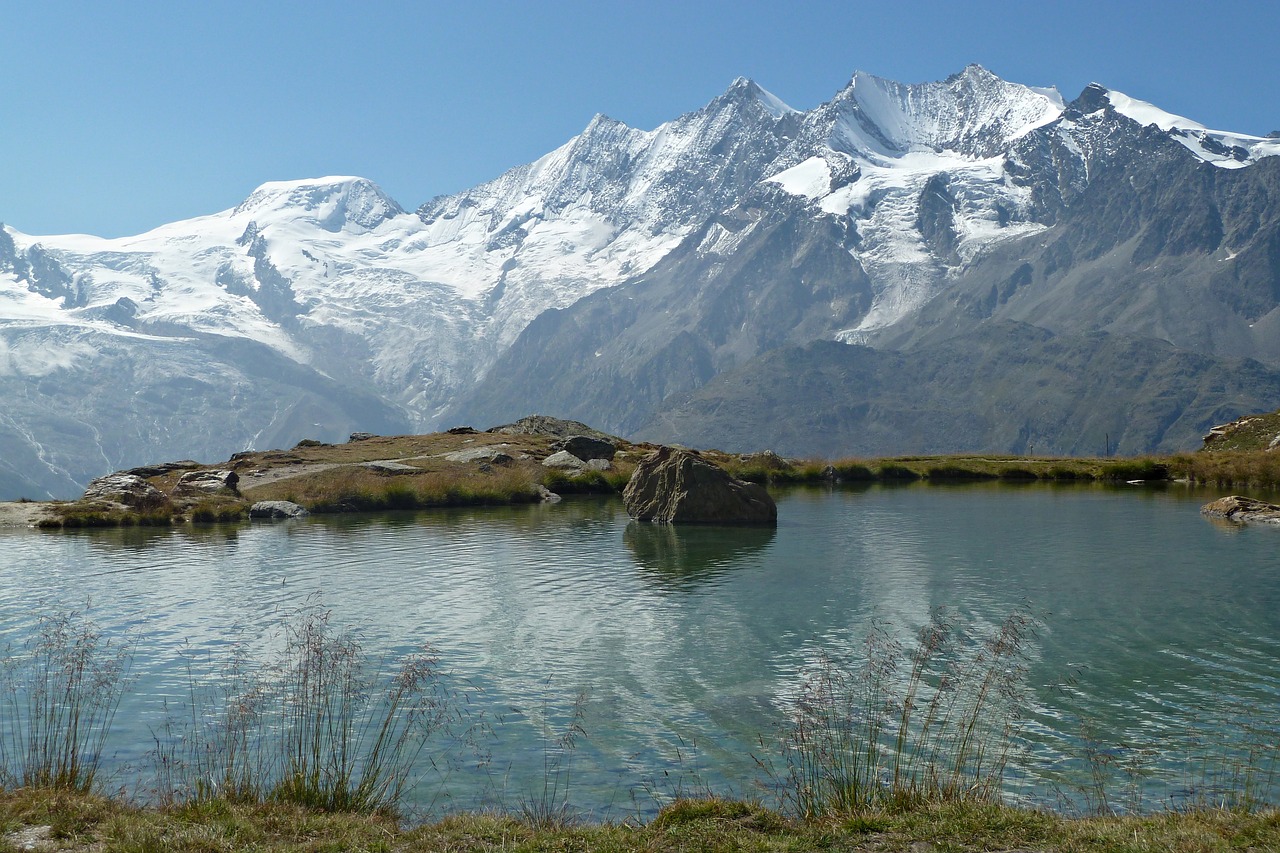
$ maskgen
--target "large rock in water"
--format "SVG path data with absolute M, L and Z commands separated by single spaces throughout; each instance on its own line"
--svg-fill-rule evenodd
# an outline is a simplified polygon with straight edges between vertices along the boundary
M 762 486 L 737 480 L 718 467 L 690 452 L 668 447 L 662 447 L 641 460 L 623 493 L 626 509 L 633 518 L 664 523 L 776 524 L 777 505 Z
M 1257 522 L 1275 524 L 1280 524 L 1280 505 L 1273 504 L 1241 496 L 1229 496 L 1205 504 L 1201 509 L 1202 514 L 1212 517 L 1222 518 L 1238 522 Z

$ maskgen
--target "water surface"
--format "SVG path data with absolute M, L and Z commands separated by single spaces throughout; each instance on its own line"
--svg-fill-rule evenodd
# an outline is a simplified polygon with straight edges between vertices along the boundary
M 941 605 L 980 629 L 1027 605 L 1042 616 L 1042 628 L 1032 646 L 1032 789 L 1040 800 L 1079 795 L 1084 728 L 1103 746 L 1182 744 L 1187 733 L 1242 706 L 1274 713 L 1280 672 L 1280 530 L 1216 524 L 1199 516 L 1199 505 L 1215 495 L 1171 489 L 976 485 L 951 487 L 915 486 L 798 490 L 780 494 L 777 530 L 661 527 L 631 522 L 615 500 L 571 500 L 560 504 L 198 528 L 0 533 L 0 644 L 22 641 L 41 612 L 84 606 L 111 633 L 136 633 L 135 686 L 122 707 L 111 750 L 121 780 L 140 776 L 164 704 L 184 701 L 192 656 L 215 660 L 237 641 L 267 658 L 283 613 L 317 601 L 332 610 L 334 623 L 357 627 L 373 657 L 394 657 L 429 641 L 474 714 L 486 721 L 480 756 L 461 747 L 414 795 L 433 807 L 515 804 L 541 790 L 552 745 L 576 718 L 586 734 L 572 751 L 571 800 L 576 808 L 604 816 L 644 812 L 680 788 L 757 795 L 761 768 L 799 686 L 823 652 L 854 649 L 876 621 L 908 638 Z M 1144 796 L 1170 797 L 1182 783 L 1175 773 Z

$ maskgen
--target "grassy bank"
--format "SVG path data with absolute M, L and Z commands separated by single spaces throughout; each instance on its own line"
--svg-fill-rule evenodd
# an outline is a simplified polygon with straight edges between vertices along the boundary
M 329 813 L 281 804 L 244 805 L 219 801 L 160 809 L 141 809 L 93 795 L 19 789 L 0 795 L 0 850 L 133 851 L 401 851 L 601 851 L 641 853 L 700 851 L 912 851 L 1061 851 L 1065 853 L 1155 853 L 1159 851 L 1259 851 L 1280 849 L 1280 814 L 1273 811 L 1244 814 L 1219 810 L 1137 817 L 1070 818 L 998 805 L 945 805 L 902 811 L 869 811 L 808 821 L 789 820 L 755 803 L 711 799 L 678 801 L 650 821 L 539 826 L 497 814 L 465 814 L 407 829 L 387 816 Z
M 576 472 L 547 468 L 540 463 L 555 451 L 555 437 L 465 432 L 371 438 L 342 444 L 303 442 L 291 449 L 240 453 L 220 465 L 198 466 L 190 462 L 156 466 L 147 480 L 162 496 L 143 507 L 106 502 L 75 501 L 50 503 L 42 527 L 159 526 L 186 523 L 223 523 L 244 520 L 251 503 L 261 500 L 289 500 L 315 513 L 365 512 L 526 503 L 541 500 L 546 490 L 559 494 L 620 494 L 639 460 L 654 447 L 618 440 L 619 453 L 608 470 Z M 1280 454 L 1256 446 L 1272 429 L 1254 429 L 1256 419 L 1200 452 L 1118 459 L 1016 456 L 1005 454 L 966 454 L 827 459 L 784 459 L 770 452 L 735 454 L 703 449 L 699 454 L 741 479 L 767 484 L 954 483 L 993 481 L 1009 483 L 1106 483 L 1178 481 L 1236 489 L 1280 489 Z M 238 488 L 215 493 L 183 493 L 180 476 L 197 469 L 234 471 L 239 478 Z

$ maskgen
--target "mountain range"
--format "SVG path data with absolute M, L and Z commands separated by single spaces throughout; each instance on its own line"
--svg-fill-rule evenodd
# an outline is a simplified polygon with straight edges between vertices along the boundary
M 483 427 L 544 411 L 629 437 L 786 454 L 837 455 L 980 450 L 1080 454 L 1186 449 L 1211 425 L 1280 404 L 1280 138 L 1217 131 L 1094 84 L 1068 103 L 1057 91 L 1010 83 L 975 64 L 944 81 L 906 85 L 858 72 L 833 99 L 809 111 L 794 110 L 750 80 L 739 79 L 705 107 L 647 131 L 599 115 L 557 150 L 477 187 L 405 210 L 368 179 L 349 177 L 267 183 L 232 210 L 170 224 L 134 237 L 30 236 L 4 225 L 0 237 L 0 497 L 74 496 L 93 475 L 178 456 L 220 460 L 237 450 L 343 439 L 351 431 L 399 433 L 468 424 Z

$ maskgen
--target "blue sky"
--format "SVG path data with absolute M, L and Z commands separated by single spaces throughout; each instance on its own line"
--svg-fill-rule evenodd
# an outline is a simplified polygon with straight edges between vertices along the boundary
M 547 152 L 580 131 L 597 111 L 645 129 L 703 105 L 740 75 L 750 77 L 796 108 L 809 108 L 831 97 L 857 69 L 909 83 L 943 78 L 973 61 L 1016 83 L 1058 86 L 1069 100 L 1092 80 L 1217 128 L 1261 135 L 1280 127 L 1280 3 L 1271 2 L 906 2 L 633 2 L 251 2 L 77 2 L 0 0 L 0 220 L 30 235 L 79 231 L 114 237 L 234 206 L 261 182 L 345 173 L 370 177 L 407 208 L 480 182 Z

